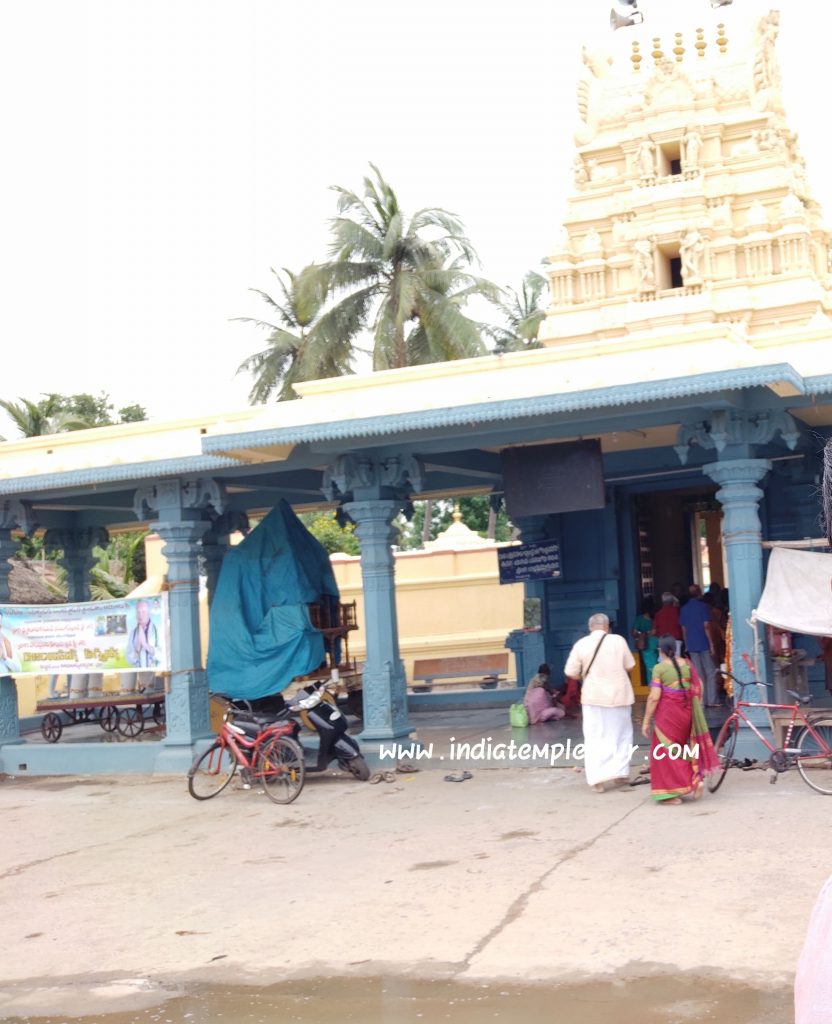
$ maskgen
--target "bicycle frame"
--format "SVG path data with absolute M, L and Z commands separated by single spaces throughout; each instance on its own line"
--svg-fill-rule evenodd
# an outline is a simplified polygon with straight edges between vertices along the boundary
M 251 738 L 234 730 L 230 721 L 226 718 L 223 722 L 223 727 L 217 738 L 218 743 L 222 749 L 230 749 L 240 767 L 251 770 L 255 768 L 258 750 L 266 742 L 277 736 L 288 735 L 292 732 L 292 726 L 282 722 L 276 722 L 266 726 L 255 737 Z M 246 755 L 245 750 L 250 751 L 250 757 Z
M 812 728 L 812 723 L 798 704 L 780 704 L 744 701 L 740 699 L 736 703 L 733 711 L 729 718 L 735 718 L 741 721 L 749 728 L 772 754 L 778 749 L 793 753 L 798 753 L 796 749 L 790 747 L 791 738 L 796 725 L 807 728 L 824 749 L 826 746 Z M 791 711 L 792 715 L 788 725 L 783 748 L 777 748 L 772 745 L 749 718 L 743 712 L 742 708 L 753 708 L 770 710 L 784 710 Z

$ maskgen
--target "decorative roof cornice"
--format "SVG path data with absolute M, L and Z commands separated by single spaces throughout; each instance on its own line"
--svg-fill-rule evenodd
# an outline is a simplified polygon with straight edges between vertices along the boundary
M 241 465 L 238 459 L 219 455 L 198 455 L 155 461 L 86 468 L 78 470 L 4 479 L 0 478 L 0 495 L 122 482 L 129 486 L 133 481 L 216 470 Z
M 202 437 L 203 451 L 207 454 L 234 450 L 378 436 L 388 434 L 510 420 L 604 408 L 611 408 L 731 390 L 740 390 L 783 382 L 790 383 L 801 395 L 807 391 L 803 378 L 788 364 L 783 363 L 700 374 L 692 376 L 634 383 L 566 393 L 501 400 L 392 414 Z
M 832 374 L 808 377 L 804 378 L 805 393 L 809 395 L 826 394 L 832 392 Z

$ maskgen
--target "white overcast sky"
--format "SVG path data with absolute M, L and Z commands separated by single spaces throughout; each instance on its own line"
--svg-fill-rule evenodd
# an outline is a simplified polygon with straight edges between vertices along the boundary
M 244 406 L 250 381 L 234 374 L 239 361 L 262 344 L 264 335 L 229 318 L 266 311 L 246 289 L 270 286 L 269 266 L 297 268 L 326 255 L 326 221 L 334 212 L 333 183 L 359 188 L 368 161 L 376 161 L 408 210 L 436 204 L 460 214 L 479 252 L 486 277 L 513 285 L 550 250 L 569 189 L 580 44 L 592 34 L 608 39 L 609 0 L 351 0 L 98 0 L 5 4 L 0 60 L 4 102 L 0 398 L 37 397 L 40 392 L 108 391 L 118 404 L 141 402 L 153 417 L 173 417 Z M 799 131 L 815 192 L 827 211 L 832 210 L 828 104 L 828 70 L 832 17 L 825 3 L 793 0 L 784 6 L 779 49 L 792 125 Z M 702 8 L 702 24 L 714 24 L 708 0 L 641 0 L 644 12 Z M 769 7 L 758 0 L 736 0 L 724 20 Z M 14 434 L 0 417 L 0 434 Z

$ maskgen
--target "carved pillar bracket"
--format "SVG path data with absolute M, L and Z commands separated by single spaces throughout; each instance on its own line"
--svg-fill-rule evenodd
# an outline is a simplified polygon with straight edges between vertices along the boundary
M 12 499 L 0 499 L 0 530 L 8 530 L 17 529 L 29 537 L 37 528 L 37 521 L 30 502 Z
M 714 450 L 721 456 L 733 449 L 753 455 L 753 448 L 770 442 L 779 434 L 790 451 L 796 448 L 801 436 L 800 428 L 794 419 L 785 411 L 773 410 L 750 412 L 739 410 L 716 410 L 708 415 L 707 419 L 686 422 L 680 425 L 674 449 L 683 465 L 687 463 L 690 447 L 696 445 L 707 450 Z
M 759 601 L 763 586 L 763 562 L 761 526 L 759 515 L 759 504 L 764 492 L 758 485 L 771 469 L 771 461 L 760 459 L 741 459 L 707 464 L 702 470 L 721 487 L 716 496 L 723 509 L 722 537 L 728 567 L 730 604 L 732 627 L 732 673 L 740 679 L 747 680 L 753 676 L 742 658 L 743 653 L 754 656 L 754 633 L 748 622 Z M 760 663 L 761 675 L 765 676 L 763 659 Z
M 65 528 L 48 529 L 44 536 L 44 547 L 46 551 L 62 551 L 62 556 L 57 560 L 67 573 L 67 599 L 71 602 L 85 602 L 91 600 L 90 587 L 90 572 L 96 560 L 92 550 L 96 547 L 105 547 L 109 541 L 108 531 L 103 527 L 88 527 L 79 529 Z
M 226 502 L 225 488 L 221 482 L 213 479 L 192 479 L 184 480 L 173 479 L 160 481 L 149 486 L 137 489 L 134 498 L 134 509 L 137 519 L 144 520 L 152 517 L 155 511 L 160 518 L 175 519 L 196 519 L 203 510 L 210 515 L 220 516 L 225 512 Z
M 366 641 L 366 659 L 363 676 L 364 728 L 362 738 L 369 740 L 386 740 L 407 735 L 410 730 L 407 713 L 406 678 L 399 648 L 392 545 L 397 532 L 391 523 L 402 506 L 397 498 L 377 499 L 373 500 L 351 501 L 343 507 L 356 526 L 356 533 L 360 541 Z
M 247 535 L 250 528 L 248 517 L 243 511 L 229 510 L 214 519 L 210 528 L 202 537 L 202 552 L 207 580 L 207 590 L 209 606 L 213 600 L 217 582 L 224 558 L 229 548 L 229 536 L 237 532 Z
M 411 454 L 395 453 L 384 455 L 348 453 L 337 457 L 334 464 L 325 471 L 321 490 L 329 502 L 341 502 L 377 498 L 398 499 L 401 507 L 408 503 L 412 494 L 423 489 L 424 469 L 420 460 Z

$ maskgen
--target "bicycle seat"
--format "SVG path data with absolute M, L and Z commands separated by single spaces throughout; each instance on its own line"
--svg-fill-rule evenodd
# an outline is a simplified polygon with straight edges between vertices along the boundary
M 253 739 L 257 737 L 264 727 L 259 723 L 249 720 L 236 717 L 230 724 L 232 730 L 247 737 L 249 739 Z
M 812 700 L 812 694 L 804 696 L 797 692 L 792 690 L 786 690 L 787 694 L 792 697 L 798 702 L 805 705 L 810 703 Z

